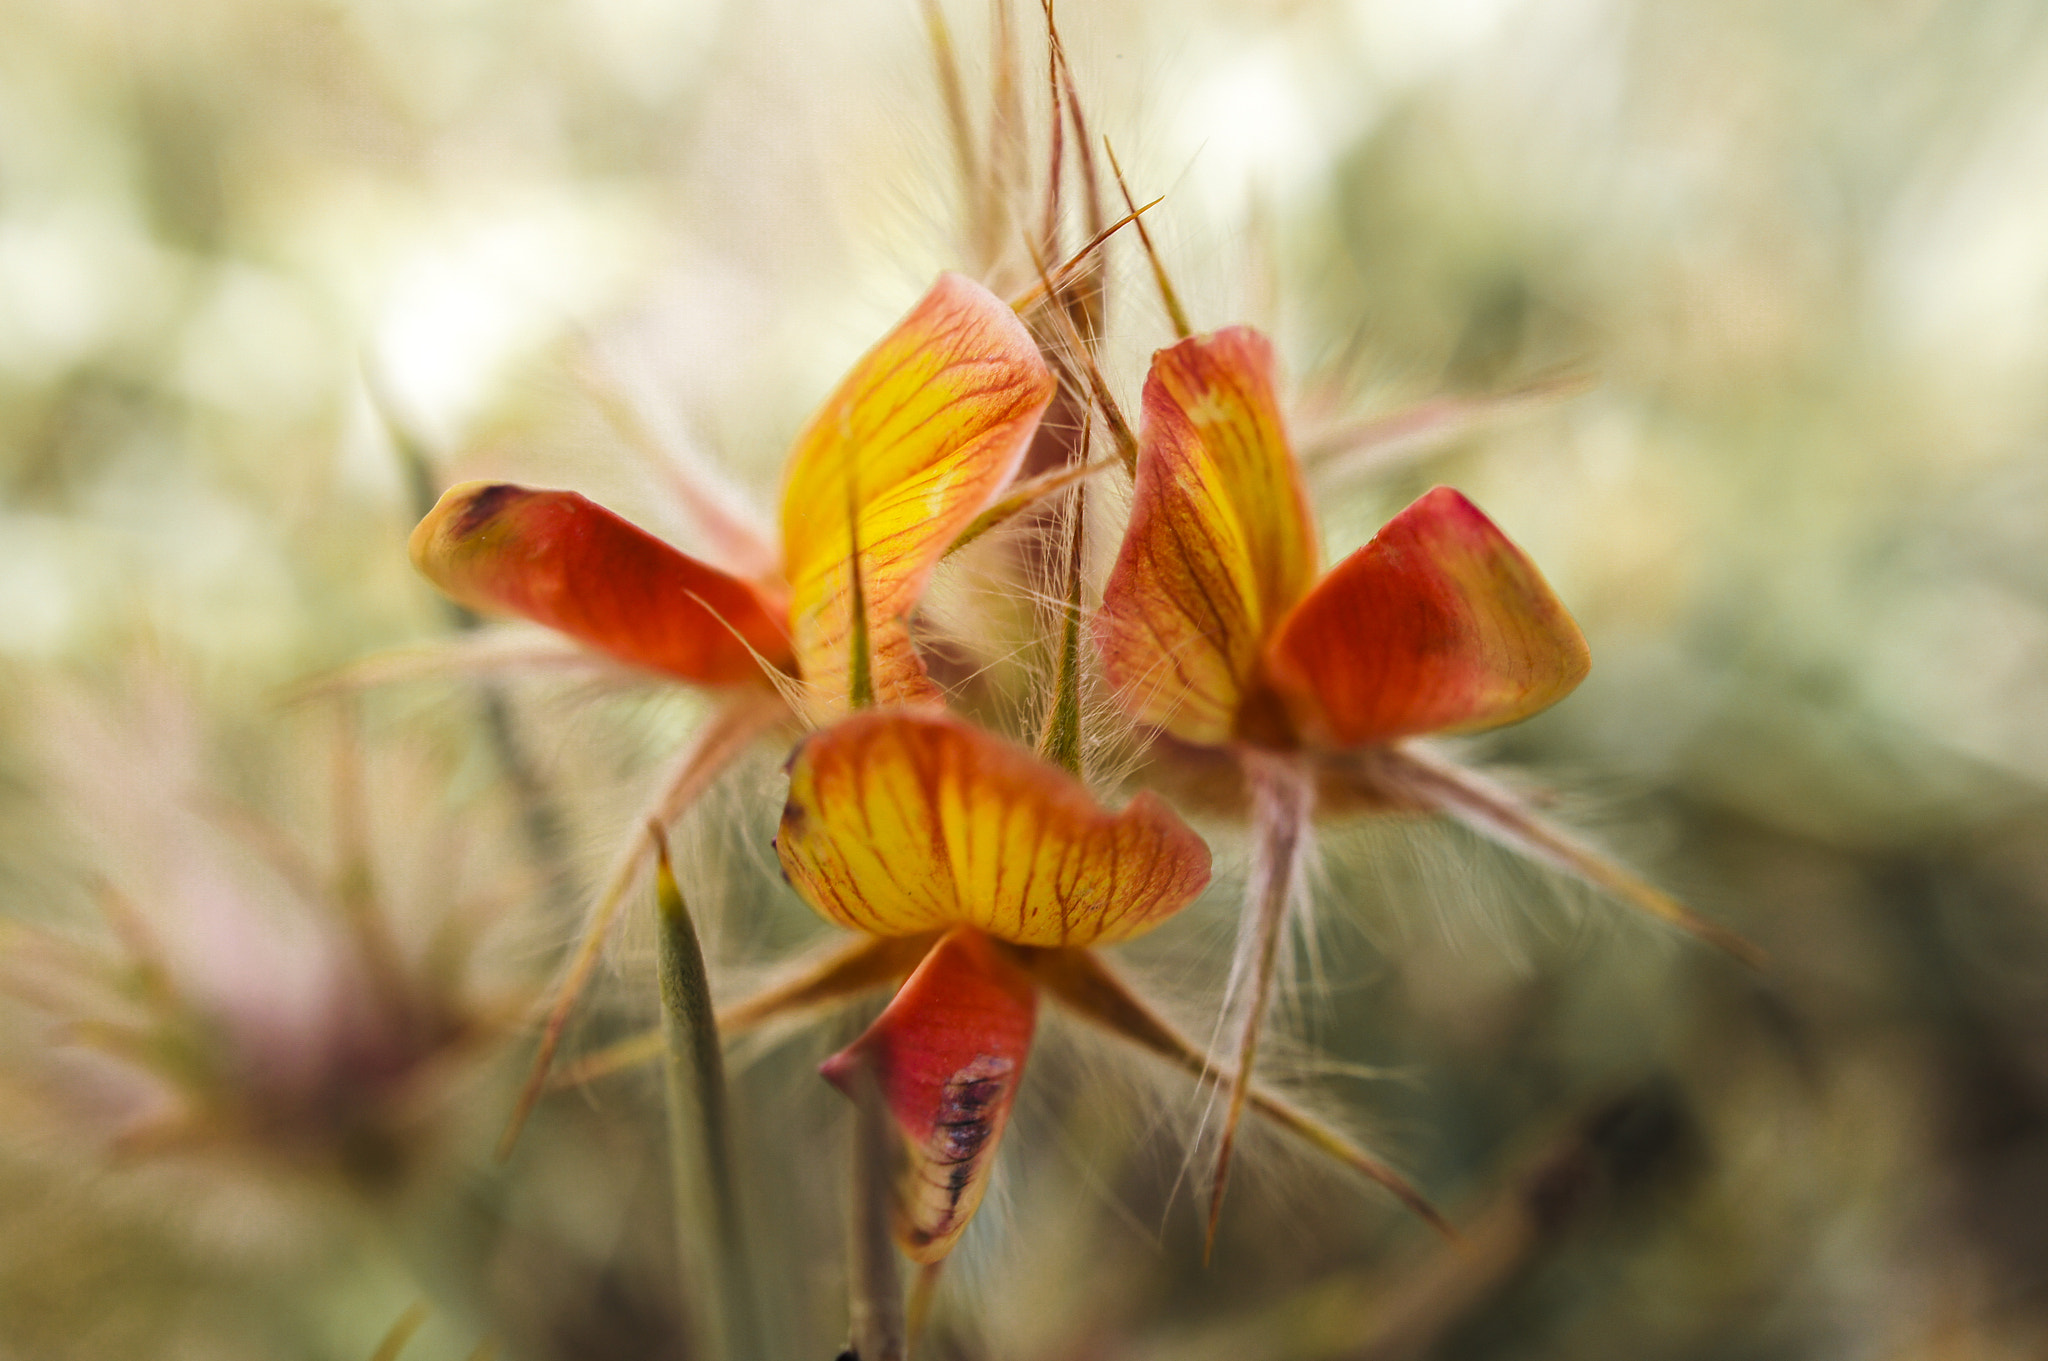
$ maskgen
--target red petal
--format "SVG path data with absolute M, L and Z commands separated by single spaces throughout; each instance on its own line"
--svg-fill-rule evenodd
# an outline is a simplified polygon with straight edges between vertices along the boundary
M 1550 706 L 1574 689 L 1590 667 L 1585 640 L 1532 563 L 1476 507 L 1454 490 L 1439 486 L 1392 519 L 1371 542 L 1333 569 L 1281 623 L 1265 652 L 1268 675 L 1309 735 L 1332 746 L 1360 746 L 1423 733 L 1472 731 L 1517 721 Z
M 944 1258 L 980 1203 L 1029 1050 L 1035 1021 L 1036 993 L 1033 982 L 980 931 L 959 927 L 940 940 L 867 1033 L 820 1068 L 824 1076 L 852 1096 L 871 1072 L 905 1143 L 908 1158 L 896 1186 L 897 1235 L 906 1253 L 921 1264 Z
M 784 608 L 759 588 L 691 558 L 574 492 L 475 482 L 452 487 L 414 531 L 409 545 L 416 567 L 454 600 L 481 611 L 514 614 L 562 632 L 627 664 L 654 669 L 702 684 L 725 685 L 761 680 L 763 664 L 787 670 L 793 665 Z

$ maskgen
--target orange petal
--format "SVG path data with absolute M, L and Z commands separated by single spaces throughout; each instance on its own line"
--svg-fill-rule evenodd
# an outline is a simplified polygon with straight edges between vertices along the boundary
M 928 1264 L 943 1259 L 978 1207 L 1029 1051 L 1036 1016 L 1036 991 L 1032 981 L 981 932 L 961 927 L 942 938 L 872 1026 L 853 1045 L 821 1065 L 821 1074 L 852 1096 L 870 1072 L 904 1140 L 908 1156 L 896 1182 L 897 1238 L 912 1260 Z
M 1028 332 L 1009 307 L 977 283 L 944 273 L 908 316 L 857 364 L 800 435 L 791 458 L 782 516 L 785 566 L 792 593 L 792 627 L 799 672 L 821 704 L 840 709 L 847 704 L 850 654 L 849 489 L 857 510 L 863 584 L 869 616 L 875 695 L 880 704 L 928 701 L 937 696 L 912 648 L 905 621 L 939 558 L 1013 475 L 1056 385 Z
M 1146 385 L 1132 517 L 1095 623 L 1107 677 L 1128 713 L 1188 741 L 1215 746 L 1233 737 L 1240 706 L 1257 675 L 1261 646 L 1272 624 L 1306 592 L 1313 580 L 1317 554 L 1314 526 L 1274 396 L 1272 346 L 1254 330 L 1236 327 L 1181 342 L 1156 354 Z
M 761 680 L 763 664 L 786 669 L 793 663 L 779 605 L 757 587 L 695 560 L 576 493 L 472 481 L 449 489 L 411 535 L 410 550 L 416 567 L 452 599 L 479 611 L 514 614 L 551 627 L 627 663 L 713 686 Z
M 1590 667 L 1586 641 L 1532 563 L 1466 497 L 1441 486 L 1424 495 L 1389 522 L 1373 540 L 1340 564 L 1282 621 L 1267 650 L 1267 673 L 1309 735 L 1332 746 L 1359 746 L 1422 733 L 1472 731 L 1521 720 L 1553 704 L 1575 688 Z
M 857 930 L 892 937 L 969 924 L 1007 941 L 1030 946 L 1085 945 L 1137 936 L 1193 899 L 1209 879 L 1206 845 L 1156 796 L 1141 792 L 1120 814 L 1104 810 L 1077 779 L 1017 745 L 944 715 L 902 710 L 858 714 L 809 736 L 791 759 L 789 796 L 776 845 L 790 882 L 822 915 Z

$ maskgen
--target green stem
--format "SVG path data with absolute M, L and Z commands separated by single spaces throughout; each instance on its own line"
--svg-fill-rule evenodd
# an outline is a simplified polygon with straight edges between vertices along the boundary
M 672 1177 L 676 1203 L 678 1248 L 686 1298 L 701 1304 L 703 1355 L 747 1361 L 762 1355 L 733 1166 L 726 1087 L 718 1033 L 701 949 L 685 902 L 673 873 L 665 837 L 658 822 L 650 826 L 657 845 L 658 969 L 667 1050 L 666 1087 Z

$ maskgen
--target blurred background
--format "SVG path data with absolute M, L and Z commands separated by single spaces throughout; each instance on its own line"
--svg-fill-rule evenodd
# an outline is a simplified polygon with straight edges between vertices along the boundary
M 1592 642 L 1592 678 L 1558 709 L 1470 749 L 1552 797 L 1553 810 L 1771 953 L 1762 977 L 1441 826 L 1339 821 L 1324 830 L 1316 979 L 1289 1002 L 1272 1078 L 1375 1142 L 1468 1228 L 1453 1252 L 1379 1195 L 1255 1129 L 1209 1267 L 1183 1161 L 1201 1100 L 1174 1078 L 1051 1021 L 990 1199 L 941 1285 L 924 1355 L 967 1358 L 2021 1358 L 2048 1353 L 2048 19 L 2034 0 L 1499 0 L 1094 4 L 1061 14 L 1091 124 L 1114 141 L 1198 328 L 1250 320 L 1275 334 L 1306 439 L 1451 394 L 1494 416 L 1432 446 L 1319 463 L 1315 499 L 1333 558 L 1433 481 L 1456 482 L 1540 562 Z M 405 1357 L 683 1356 L 657 1081 L 626 1073 L 550 1099 L 509 1169 L 488 1154 L 529 1049 L 521 1019 L 574 929 L 576 906 L 698 702 L 567 665 L 470 675 L 430 658 L 361 693 L 308 688 L 309 676 L 460 629 L 404 558 L 423 483 L 486 475 L 573 486 L 690 547 L 673 470 L 713 466 L 765 513 L 789 437 L 836 376 L 962 249 L 961 195 L 922 16 L 911 0 L 56 0 L 0 8 L 0 1305 L 0 1358 L 317 1357 Z M 843 1341 L 841 1101 L 810 1073 L 852 1019 L 746 1042 L 733 1055 L 757 1265 L 788 1357 L 828 1358 Z M 680 833 L 722 996 L 822 930 L 772 873 L 775 760 L 761 752 Z M 1203 906 L 1120 957 L 1192 1029 L 1225 965 L 1243 846 L 1211 827 L 1223 875 Z M 1167 328 L 1138 255 L 1112 255 L 1109 378 L 1128 408 Z M 648 1023 L 654 990 L 644 922 L 626 935 L 571 1044 L 586 1051 Z M 994 80 L 985 7 L 948 0 L 970 108 L 983 117 Z M 1017 5 L 1026 80 L 1044 79 L 1034 6 Z M 1491 402 L 1563 375 L 1587 380 L 1566 396 Z

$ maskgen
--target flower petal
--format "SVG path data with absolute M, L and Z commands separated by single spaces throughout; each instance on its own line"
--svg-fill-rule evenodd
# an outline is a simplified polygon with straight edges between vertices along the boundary
M 1590 658 L 1582 635 L 1532 563 L 1489 519 L 1458 492 L 1441 486 L 1424 495 L 1389 522 L 1371 542 L 1340 564 L 1282 621 L 1267 649 L 1267 673 L 1311 738 L 1338 747 L 1360 746 L 1423 733 L 1479 730 L 1524 719 L 1565 697 L 1587 673 Z
M 792 628 L 800 674 L 820 703 L 841 710 L 848 700 L 850 612 L 849 477 L 858 514 L 862 580 L 869 617 L 875 694 L 879 703 L 926 702 L 936 695 L 911 647 L 906 621 L 934 566 L 954 540 L 1012 477 L 1056 384 L 1023 324 L 1003 301 L 963 276 L 944 273 L 908 316 L 858 363 L 801 433 L 791 457 L 782 515 L 785 566 L 792 593 Z
M 410 550 L 417 569 L 454 600 L 479 611 L 514 614 L 558 630 L 621 661 L 711 686 L 761 681 L 763 664 L 786 669 L 793 663 L 779 605 L 758 587 L 697 561 L 576 493 L 472 481 L 449 489 L 411 535 Z
M 1272 346 L 1259 332 L 1236 326 L 1157 352 L 1146 384 L 1132 517 L 1095 623 L 1107 677 L 1129 714 L 1190 742 L 1217 746 L 1234 736 L 1240 707 L 1257 677 L 1261 646 L 1271 625 L 1309 589 L 1318 562 L 1315 529 L 1274 395 Z
M 1029 1051 L 1036 1016 L 1036 988 L 985 934 L 963 927 L 940 939 L 874 1024 L 854 1044 L 823 1064 L 821 1074 L 852 1096 L 871 1072 L 909 1154 L 896 1182 L 896 1234 L 907 1255 L 925 1265 L 945 1257 L 979 1205 Z
M 854 929 L 878 935 L 903 935 L 969 924 L 1009 942 L 1033 946 L 1085 945 L 1137 936 L 1193 899 L 1209 879 L 1206 845 L 1156 796 L 1142 792 L 1119 814 L 1102 809 L 1079 781 L 1025 749 L 945 715 L 900 710 L 863 712 L 813 734 L 795 752 L 777 847 L 790 882 L 822 915 Z

